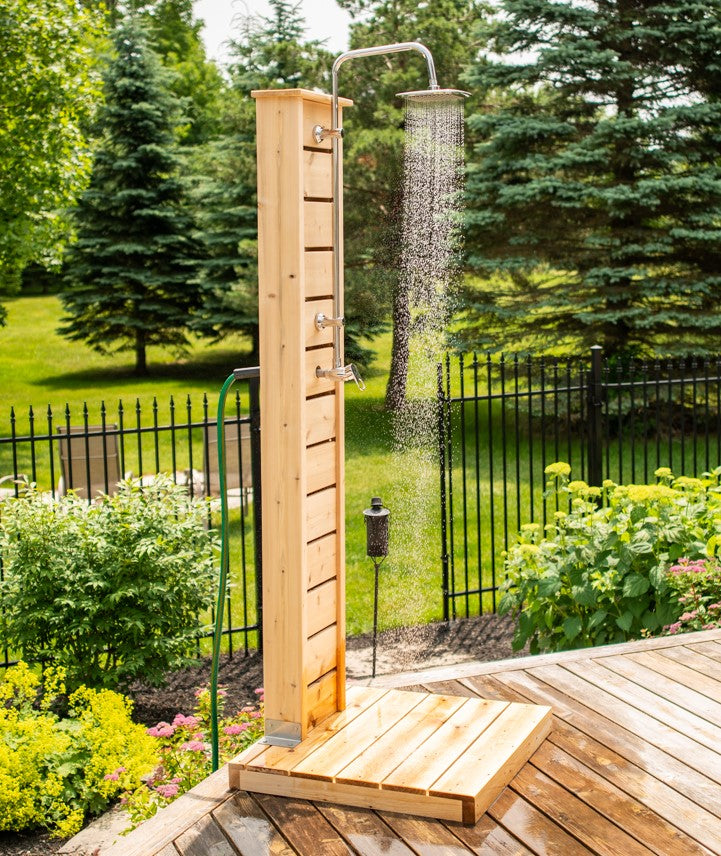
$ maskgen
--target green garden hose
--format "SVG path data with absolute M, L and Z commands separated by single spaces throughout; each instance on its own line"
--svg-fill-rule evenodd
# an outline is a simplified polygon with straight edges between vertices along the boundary
M 220 392 L 217 415 L 219 489 L 221 504 L 221 549 L 220 568 L 213 640 L 211 683 L 211 723 L 212 769 L 214 773 L 219 768 L 219 742 L 218 719 L 218 676 L 222 634 L 224 606 L 227 584 L 227 574 L 229 562 L 228 519 L 228 504 L 226 490 L 225 455 L 225 440 L 224 423 L 227 394 L 236 379 L 236 374 L 234 373 L 227 378 Z

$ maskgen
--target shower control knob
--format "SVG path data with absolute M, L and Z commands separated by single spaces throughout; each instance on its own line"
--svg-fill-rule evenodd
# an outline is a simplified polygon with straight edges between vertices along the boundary
M 324 140 L 328 138 L 335 138 L 342 139 L 344 135 L 344 130 L 340 128 L 333 129 L 324 127 L 318 124 L 313 127 L 313 136 L 317 144 L 319 144 Z
M 315 327 L 319 332 L 327 327 L 335 327 L 342 328 L 345 322 L 343 317 L 330 317 L 321 312 L 320 312 L 315 315 Z

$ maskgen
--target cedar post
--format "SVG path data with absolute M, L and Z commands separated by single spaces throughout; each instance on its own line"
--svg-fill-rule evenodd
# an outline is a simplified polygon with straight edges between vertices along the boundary
M 259 309 L 261 382 L 260 386 L 263 547 L 263 644 L 266 740 L 283 745 L 301 740 L 316 723 L 345 707 L 344 476 L 344 386 L 315 375 L 316 367 L 332 368 L 332 328 L 317 330 L 314 322 L 317 312 L 332 316 L 332 180 L 330 139 L 317 143 L 312 132 L 315 125 L 331 126 L 331 96 L 300 89 L 255 91 L 257 122 Z

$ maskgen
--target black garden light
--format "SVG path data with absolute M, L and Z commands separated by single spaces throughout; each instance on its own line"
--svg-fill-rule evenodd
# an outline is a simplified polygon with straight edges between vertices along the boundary
M 374 496 L 371 500 L 371 507 L 363 511 L 366 528 L 366 552 L 368 557 L 372 559 L 374 567 L 374 603 L 373 636 L 372 677 L 376 676 L 377 629 L 379 570 L 380 566 L 388 554 L 389 528 L 389 520 L 390 512 L 388 508 L 384 507 L 381 498 Z

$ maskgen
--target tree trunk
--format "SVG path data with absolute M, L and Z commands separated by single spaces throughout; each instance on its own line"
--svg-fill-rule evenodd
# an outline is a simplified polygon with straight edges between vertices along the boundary
M 148 374 L 147 366 L 146 347 L 144 331 L 136 331 L 135 349 L 135 375 L 144 376 Z
M 407 289 L 400 280 L 394 292 L 392 319 L 393 324 L 392 337 L 392 349 L 390 373 L 386 391 L 385 403 L 388 410 L 394 412 L 401 410 L 405 407 L 409 357 L 410 315 L 409 298 Z

